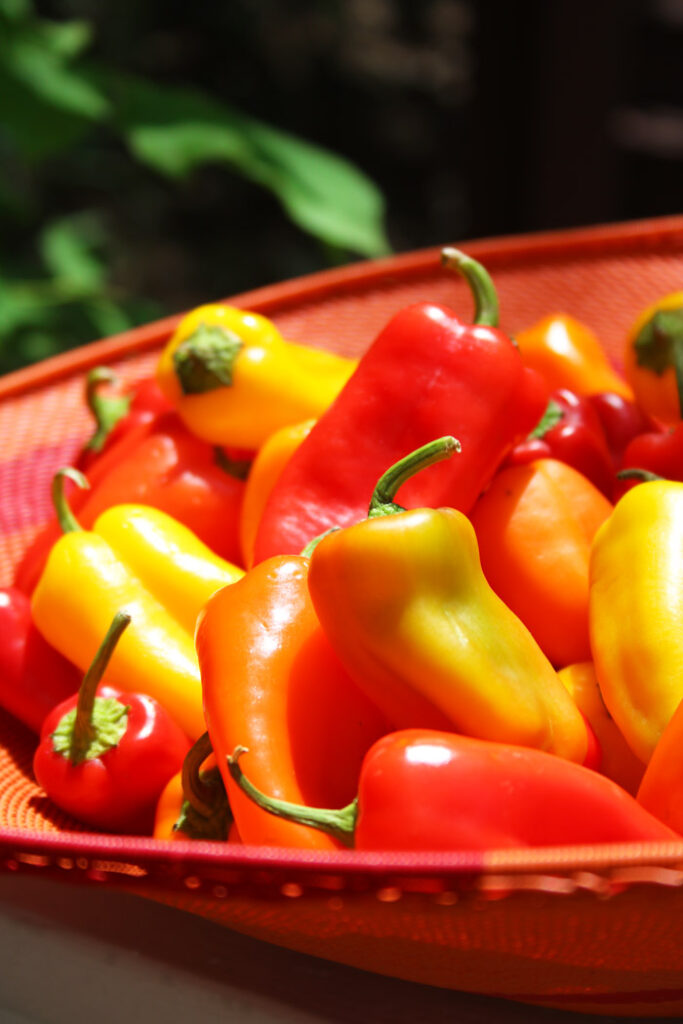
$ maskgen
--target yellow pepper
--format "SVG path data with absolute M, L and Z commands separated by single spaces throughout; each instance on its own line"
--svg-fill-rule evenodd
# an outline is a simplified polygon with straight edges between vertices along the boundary
M 157 369 L 157 382 L 192 433 L 213 444 L 252 450 L 258 449 L 270 434 L 283 426 L 318 417 L 328 408 L 355 369 L 358 362 L 332 353 L 285 341 L 273 323 L 258 314 L 223 305 L 207 305 L 198 308 L 183 318 L 161 355 Z
M 681 419 L 683 408 L 683 290 L 664 296 L 644 310 L 636 320 L 629 334 L 624 354 L 624 373 L 632 388 L 637 402 L 644 411 L 666 423 L 675 423 Z
M 550 663 L 525 626 L 488 585 L 481 570 L 475 533 L 468 519 L 457 510 L 425 508 L 405 511 L 392 502 L 398 487 L 417 470 L 446 455 L 450 437 L 419 449 L 390 469 L 377 486 L 368 519 L 322 537 L 312 550 L 308 585 L 321 624 L 350 675 L 369 695 L 394 726 L 445 729 L 480 738 L 542 749 L 581 763 L 588 753 L 587 725 Z
M 587 326 L 565 314 L 553 314 L 546 317 L 530 328 L 516 333 L 515 338 L 524 364 L 538 371 L 552 390 L 567 388 L 578 394 L 587 395 L 605 392 L 616 393 L 627 399 L 633 399 L 632 387 L 612 367 L 597 337 Z
M 194 627 L 200 610 L 216 590 L 241 578 L 243 570 L 219 558 L 186 527 L 162 511 L 145 506 L 117 505 L 100 514 L 91 531 L 82 530 L 65 503 L 60 483 L 65 474 L 84 486 L 84 478 L 74 470 L 62 470 L 55 480 L 55 504 L 65 533 L 55 542 L 32 598 L 32 614 L 39 632 L 63 655 L 85 672 L 114 614 L 120 609 L 130 612 L 132 620 L 109 663 L 107 679 L 114 687 L 149 694 L 163 706 L 192 740 L 205 731 L 199 670 L 194 644 Z
M 599 529 L 594 539 L 589 571 L 589 614 L 591 645 L 597 677 L 606 706 L 635 754 L 647 764 L 661 735 L 683 697 L 683 483 L 656 480 L 637 484 L 620 499 L 611 515 Z
M 593 663 L 589 661 L 571 664 L 559 670 L 559 676 L 578 707 L 586 717 L 595 734 L 599 745 L 601 757 L 599 767 L 600 773 L 613 780 L 633 795 L 637 793 L 644 771 L 644 766 L 641 760 L 633 753 L 607 709 L 600 691 Z

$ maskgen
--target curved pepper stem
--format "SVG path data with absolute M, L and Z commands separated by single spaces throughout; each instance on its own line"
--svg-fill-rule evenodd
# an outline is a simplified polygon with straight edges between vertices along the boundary
M 637 365 L 653 371 L 656 375 L 662 375 L 668 368 L 673 367 L 675 376 L 680 412 L 683 417 L 683 308 L 659 311 L 644 325 L 634 344 Z
M 93 719 L 97 689 L 121 635 L 131 622 L 131 616 L 126 612 L 117 612 L 83 679 L 79 692 L 70 746 L 69 760 L 76 765 L 87 758 L 89 749 L 96 737 L 97 727 Z M 122 711 L 125 706 L 121 705 Z
M 447 247 L 441 251 L 441 262 L 444 267 L 450 270 L 455 270 L 465 278 L 471 290 L 475 305 L 475 313 L 473 323 L 477 325 L 497 327 L 499 323 L 499 305 L 496 290 L 492 280 L 485 268 L 478 262 L 457 248 Z
M 82 530 L 81 526 L 69 506 L 64 491 L 64 480 L 68 478 L 78 485 L 81 489 L 87 489 L 91 486 L 83 473 L 73 467 L 63 467 L 55 473 L 52 481 L 51 492 L 52 500 L 59 524 L 64 533 L 75 532 Z
M 109 435 L 114 427 L 129 411 L 132 400 L 132 395 L 122 395 L 106 396 L 101 393 L 102 384 L 116 384 L 119 379 L 115 372 L 105 366 L 100 366 L 92 369 L 87 375 L 85 396 L 88 407 L 95 421 L 96 427 L 93 434 L 85 446 L 87 450 L 97 452 L 101 451 Z
M 182 768 L 182 787 L 184 796 L 198 814 L 208 819 L 214 811 L 213 804 L 214 791 L 201 780 L 200 767 L 213 751 L 208 732 L 204 732 L 193 745 L 184 760 Z
M 329 834 L 348 847 L 353 846 L 358 809 L 357 797 L 345 807 L 337 810 L 308 807 L 269 797 L 256 788 L 244 775 L 238 763 L 241 756 L 249 750 L 239 745 L 227 759 L 228 767 L 231 777 L 243 792 L 258 806 L 269 813 L 295 823 L 315 828 Z
M 433 464 L 451 457 L 454 453 L 462 451 L 460 442 L 452 436 L 446 435 L 422 446 L 409 454 L 390 467 L 382 476 L 375 487 L 369 507 L 368 517 L 371 518 L 403 512 L 404 508 L 394 502 L 396 494 L 402 485 L 415 474 Z

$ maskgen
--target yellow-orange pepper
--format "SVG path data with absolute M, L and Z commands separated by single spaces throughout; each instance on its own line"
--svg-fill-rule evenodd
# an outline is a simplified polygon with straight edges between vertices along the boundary
M 242 501 L 240 523 L 240 544 L 243 561 L 246 568 L 251 568 L 254 562 L 254 547 L 262 513 L 274 485 L 291 456 L 311 430 L 316 420 L 309 419 L 299 423 L 283 427 L 268 437 L 257 453 L 249 472 Z
M 546 317 L 530 328 L 516 333 L 515 338 L 525 365 L 533 368 L 543 376 L 551 390 L 566 388 L 578 394 L 588 395 L 604 392 L 612 392 L 629 399 L 633 398 L 631 387 L 612 367 L 596 336 L 587 326 L 567 315 L 558 313 Z
M 588 721 L 594 732 L 600 748 L 601 757 L 599 767 L 600 773 L 611 779 L 633 795 L 636 794 L 645 770 L 642 761 L 633 753 L 607 709 L 600 691 L 593 663 L 589 661 L 569 665 L 560 670 L 559 677 L 567 688 L 573 699 Z
M 637 795 L 638 802 L 662 821 L 683 835 L 683 758 L 681 754 L 683 750 L 683 701 L 678 707 L 667 725 L 664 729 L 645 771 Z
M 587 725 L 551 664 L 522 622 L 489 587 L 481 570 L 475 533 L 469 519 L 453 508 L 402 510 L 392 502 L 398 487 L 418 469 L 444 456 L 450 437 L 425 446 L 390 469 L 380 481 L 367 520 L 324 536 L 312 550 L 308 585 L 321 624 L 350 675 L 364 689 L 396 728 L 424 727 L 461 732 L 470 736 L 542 749 L 582 763 L 588 752 Z
M 646 764 L 683 696 L 683 482 L 651 481 L 638 484 L 620 499 L 611 515 L 599 529 L 594 541 L 590 565 L 589 621 L 594 664 L 605 704 L 635 754 Z
M 664 296 L 644 310 L 636 320 L 628 336 L 624 354 L 624 373 L 632 388 L 637 402 L 644 411 L 666 423 L 672 424 L 680 420 L 683 412 L 683 290 Z
M 48 642 L 85 673 L 115 613 L 121 610 L 130 612 L 132 621 L 109 662 L 108 681 L 123 690 L 147 693 L 162 704 L 191 739 L 195 739 L 205 731 L 198 663 L 193 638 L 196 619 L 203 605 L 216 590 L 243 577 L 243 570 L 219 558 L 185 526 L 159 510 L 147 506 L 117 505 L 100 514 L 91 531 L 82 530 L 68 509 L 58 486 L 56 504 L 65 533 L 55 542 L 32 598 L 32 614 L 37 628 Z M 82 485 L 83 477 L 75 471 L 66 471 Z
M 476 532 L 483 570 L 491 587 L 526 625 L 546 655 L 556 667 L 591 658 L 588 623 L 588 571 L 591 543 L 598 528 L 612 511 L 612 505 L 588 479 L 569 465 L 554 459 L 541 459 L 526 465 L 511 466 L 499 472 L 473 508 L 470 518 Z
M 161 355 L 157 368 L 157 382 L 192 433 L 213 444 L 256 451 L 276 429 L 313 417 L 317 418 L 328 408 L 355 369 L 358 361 L 325 351 L 285 341 L 273 323 L 261 315 L 222 305 L 206 305 L 196 309 L 183 318 Z

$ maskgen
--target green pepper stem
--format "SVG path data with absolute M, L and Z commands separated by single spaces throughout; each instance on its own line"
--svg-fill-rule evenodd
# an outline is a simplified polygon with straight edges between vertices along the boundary
M 637 365 L 645 368 L 661 376 L 668 368 L 673 367 L 676 383 L 679 411 L 683 416 L 683 308 L 659 309 L 641 330 L 634 343 Z
M 51 492 L 53 504 L 60 527 L 64 533 L 80 531 L 82 528 L 68 504 L 64 490 L 64 481 L 67 477 L 83 489 L 88 489 L 90 485 L 86 477 L 78 470 L 73 467 L 63 467 L 55 473 L 52 483 Z
M 667 479 L 660 475 L 645 469 L 633 467 L 631 467 L 620 470 L 616 474 L 617 479 L 634 479 L 643 482 L 661 481 Z
M 204 732 L 193 745 L 185 757 L 182 768 L 182 787 L 185 798 L 201 816 L 208 818 L 212 815 L 214 809 L 213 804 L 215 793 L 210 787 L 203 783 L 200 774 L 201 766 L 213 750 L 208 732 Z
M 219 388 L 232 386 L 234 365 L 237 358 L 244 345 L 244 341 L 235 333 L 219 325 L 212 325 L 202 322 L 193 333 L 182 341 L 173 353 L 174 368 L 183 394 L 199 394 Z
M 353 846 L 358 810 L 358 801 L 356 797 L 349 805 L 337 810 L 308 807 L 269 797 L 256 788 L 244 775 L 239 765 L 239 758 L 249 750 L 239 745 L 227 759 L 228 767 L 231 777 L 243 792 L 258 806 L 269 813 L 295 823 L 319 829 L 329 834 L 348 847 Z
M 86 402 L 96 424 L 95 431 L 85 446 L 87 450 L 97 452 L 101 451 L 110 433 L 114 427 L 129 411 L 132 399 L 132 395 L 117 395 L 107 397 L 101 393 L 101 385 L 106 384 L 116 384 L 119 378 L 111 369 L 105 366 L 94 367 L 88 374 L 86 382 Z
M 378 482 L 372 495 L 368 514 L 369 518 L 398 513 L 405 511 L 403 507 L 395 503 L 394 499 L 401 486 L 418 472 L 461 451 L 461 443 L 454 436 L 446 435 L 422 446 L 392 465 L 382 476 Z
M 480 263 L 456 248 L 448 247 L 441 251 L 441 264 L 449 270 L 455 270 L 465 278 L 471 290 L 475 305 L 475 311 L 473 323 L 477 325 L 497 327 L 499 322 L 499 305 L 496 290 L 490 275 Z
M 130 614 L 120 611 L 115 615 L 105 636 L 96 653 L 94 658 L 85 675 L 79 690 L 69 758 L 72 763 L 79 763 L 83 758 L 94 737 L 93 714 L 97 689 L 120 637 L 131 621 Z

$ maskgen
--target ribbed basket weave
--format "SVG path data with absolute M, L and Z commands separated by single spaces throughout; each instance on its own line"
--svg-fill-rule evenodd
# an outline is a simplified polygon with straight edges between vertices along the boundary
M 67 882 L 116 886 L 203 916 L 250 935 L 300 951 L 403 979 L 591 1013 L 683 1016 L 683 843 L 442 854 L 316 854 L 209 843 L 168 842 L 88 833 L 50 806 L 33 780 L 30 765 L 36 738 L 8 715 L 0 712 L 0 870 L 57 876 Z M 617 366 L 626 333 L 637 312 L 664 293 L 683 288 L 683 216 L 638 223 L 460 245 L 489 268 L 499 291 L 503 327 L 512 333 L 555 311 L 566 311 L 594 329 Z M 152 370 L 159 350 L 178 319 L 171 318 L 92 345 L 0 379 L 0 585 L 8 585 L 21 554 L 50 514 L 49 483 L 55 469 L 71 460 L 91 427 L 83 401 L 84 372 L 105 362 L 128 381 Z M 440 268 L 436 249 L 318 274 L 229 299 L 271 317 L 290 340 L 360 355 L 391 314 L 412 301 L 445 302 L 466 318 L 472 313 L 466 284 Z

